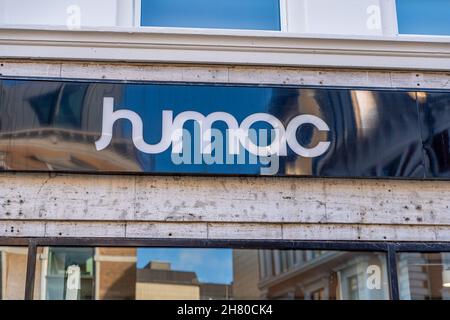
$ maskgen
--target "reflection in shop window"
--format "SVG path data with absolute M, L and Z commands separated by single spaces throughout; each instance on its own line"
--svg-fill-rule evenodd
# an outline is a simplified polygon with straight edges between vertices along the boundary
M 400 298 L 406 300 L 450 300 L 450 253 L 401 253 L 398 257 L 398 266 L 399 286 Z
M 358 295 L 359 290 L 358 285 L 358 278 L 356 275 L 348 278 L 348 294 L 349 300 L 358 300 L 359 298 L 359 293 Z
M 316 290 L 311 293 L 311 300 L 324 300 L 324 290 L 325 289 L 321 288 L 317 290 Z
M 365 300 L 378 299 L 389 299 L 389 289 L 385 255 L 381 253 L 362 253 L 335 251 L 297 251 L 304 254 L 293 255 L 297 257 L 295 265 L 286 271 L 277 271 L 276 267 L 272 269 L 272 264 L 277 265 L 279 258 L 278 251 L 262 250 L 258 253 L 261 257 L 259 266 L 264 266 L 258 285 L 261 297 L 269 299 L 314 299 L 345 300 L 360 299 Z M 275 270 L 275 272 L 266 272 L 266 270 Z
M 24 299 L 25 293 L 25 284 L 27 259 L 28 249 L 25 247 L 0 247 L 0 300 L 20 300 Z
M 169 248 L 75 248 L 52 247 L 39 248 L 36 273 L 34 299 L 81 299 L 196 300 L 262 299 L 389 299 L 389 294 L 385 254 L 379 253 L 363 253 L 331 251 L 272 250 Z M 374 276 L 379 278 L 374 286 L 371 280 Z
M 94 298 L 94 250 L 91 248 L 46 248 L 40 255 L 40 262 L 41 288 L 40 295 L 46 299 L 53 300 L 89 300 Z

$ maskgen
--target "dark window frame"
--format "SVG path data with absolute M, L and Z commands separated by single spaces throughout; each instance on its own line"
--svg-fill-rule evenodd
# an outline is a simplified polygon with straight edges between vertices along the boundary
M 389 284 L 390 300 L 399 300 L 399 287 L 397 269 L 397 254 L 401 252 L 450 252 L 450 243 L 446 242 L 394 242 L 388 241 L 384 242 L 368 241 L 333 241 L 273 240 L 221 240 L 168 238 L 162 239 L 152 239 L 132 238 L 128 239 L 108 238 L 12 238 L 0 237 L 0 246 L 28 246 L 27 268 L 25 292 L 25 300 L 32 300 L 34 291 L 35 269 L 37 253 L 37 248 L 43 246 L 70 247 L 156 247 L 163 248 L 218 248 L 241 249 L 264 249 L 295 250 L 319 250 L 365 252 L 378 252 L 386 254 Z

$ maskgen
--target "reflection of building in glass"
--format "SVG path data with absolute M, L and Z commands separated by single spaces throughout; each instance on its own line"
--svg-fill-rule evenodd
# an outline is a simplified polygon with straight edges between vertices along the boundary
M 129 300 L 135 298 L 136 275 L 136 248 L 57 248 L 53 247 L 41 249 L 37 260 L 35 290 L 34 295 L 35 299 L 63 300 L 71 298 L 83 300 L 96 299 L 112 299 Z M 74 266 L 79 267 L 79 273 L 74 276 L 79 278 L 70 281 L 67 270 Z M 71 290 L 76 291 L 73 295 Z M 80 285 L 73 284 L 74 281 Z
M 423 177 L 421 163 L 422 151 L 416 144 L 417 128 L 413 125 L 417 120 L 417 114 L 413 112 L 416 105 L 415 96 L 410 96 L 406 94 L 383 91 L 369 91 L 338 89 L 332 90 L 301 89 L 295 90 L 274 90 L 270 111 L 286 125 L 291 119 L 299 114 L 312 114 L 324 120 L 333 129 L 329 132 L 322 132 L 315 129 L 311 126 L 305 125 L 297 131 L 297 140 L 307 147 L 313 147 L 321 141 L 331 141 L 334 150 L 316 158 L 299 157 L 292 153 L 280 159 L 280 168 L 285 170 L 284 174 L 309 175 L 358 176 L 371 176 L 375 173 L 386 172 L 391 169 L 390 175 L 397 176 Z M 402 130 L 394 131 L 390 129 L 401 125 Z M 403 154 L 399 150 L 408 150 L 408 157 Z M 392 163 L 402 164 L 391 167 Z M 278 108 L 281 104 L 286 108 Z M 387 149 L 387 145 L 394 146 Z M 392 108 L 393 104 L 398 107 Z
M 81 170 L 96 171 L 100 168 L 104 168 L 108 171 L 127 171 L 127 169 L 140 170 L 134 161 L 130 161 L 130 155 L 136 157 L 137 153 L 129 139 L 114 138 L 109 149 L 102 153 L 96 152 L 94 142 L 99 138 L 101 130 L 101 122 L 93 119 L 101 119 L 101 110 L 89 106 L 96 105 L 101 105 L 104 96 L 112 96 L 119 100 L 122 95 L 121 88 L 112 84 L 96 84 L 56 83 L 44 82 L 39 86 L 32 86 L 28 82 L 14 81 L 4 81 L 4 99 L 9 102 L 2 105 L 2 123 L 0 123 L 0 168 L 6 170 L 13 170 L 24 164 L 31 170 Z M 114 127 L 116 137 L 128 130 L 126 123 Z M 16 120 L 13 115 L 18 113 L 27 115 Z M 21 97 L 21 103 L 15 103 L 15 97 Z
M 261 296 L 261 293 L 258 287 L 260 271 L 258 260 L 258 250 L 233 250 L 233 274 L 234 278 L 233 285 L 233 295 L 236 300 L 243 299 L 254 299 Z
M 261 280 L 259 286 L 266 298 L 273 299 L 305 299 L 309 300 L 316 299 L 344 300 L 361 299 L 387 299 L 389 296 L 386 272 L 386 261 L 382 254 L 362 254 L 347 252 L 314 251 L 274 250 L 272 251 L 260 251 Z M 368 277 L 374 276 L 373 280 Z
M 223 284 L 209 283 L 201 283 L 200 286 L 200 299 L 203 300 L 229 300 L 233 298 L 233 294 L 232 285 Z
M 136 281 L 136 266 L 137 258 L 136 254 L 137 250 L 136 248 L 96 248 L 95 257 L 95 299 L 120 299 L 133 300 L 135 297 Z
M 278 299 L 329 299 L 333 300 L 340 299 L 350 300 L 355 299 L 385 299 L 389 297 L 385 259 L 382 254 L 360 254 L 348 252 L 281 250 L 260 250 L 258 256 L 258 269 L 249 269 L 243 264 L 234 263 L 234 273 L 241 276 L 235 278 L 235 289 L 246 285 L 244 279 L 250 279 L 255 274 L 259 275 L 258 287 L 260 291 L 259 296 L 251 296 L 255 298 Z M 249 287 L 254 289 L 254 280 Z M 246 254 L 242 250 L 239 255 Z M 255 259 L 251 256 L 248 260 Z M 371 276 L 378 277 L 372 279 Z M 249 255 L 253 254 L 250 250 Z
M 82 300 L 98 299 L 117 300 L 129 300 L 140 299 L 151 300 L 156 299 L 193 300 L 232 299 L 232 285 L 199 282 L 196 272 L 172 270 L 170 263 L 154 261 L 149 262 L 143 269 L 137 269 L 137 248 L 83 248 L 47 247 L 39 249 L 38 259 L 36 269 L 36 276 L 34 298 L 48 300 L 67 300 L 71 299 Z
M 172 270 L 170 263 L 155 262 L 151 262 L 143 268 L 138 270 L 137 274 L 136 295 L 136 299 L 141 300 L 158 300 L 162 299 L 181 300 L 200 300 L 200 286 L 195 272 L 176 271 Z
M 27 248 L 19 247 L 0 247 L 0 300 L 18 300 L 23 299 L 25 290 L 25 279 L 27 259 L 27 255 L 28 251 Z
M 202 300 L 231 299 L 231 285 L 202 283 L 198 279 L 196 272 L 171 270 L 171 263 L 157 262 L 150 262 L 143 268 L 137 271 L 136 300 L 164 300 L 168 299 L 173 300 Z
M 401 299 L 409 300 L 450 299 L 450 253 L 403 253 L 399 255 L 398 264 L 399 290 Z
M 182 264 L 175 271 L 169 262 L 150 260 L 144 268 L 137 268 L 138 254 L 137 248 L 49 247 L 39 247 L 35 272 L 34 299 L 61 300 L 115 299 L 120 300 L 145 299 L 203 300 L 246 299 L 287 299 L 330 300 L 389 299 L 386 258 L 385 253 L 369 252 L 322 251 L 302 250 L 260 250 L 238 249 L 232 251 L 233 284 L 205 283 L 198 278 L 198 270 L 192 270 Z M 400 299 L 450 299 L 450 253 L 399 253 L 397 259 Z M 27 270 L 27 247 L 0 247 L 0 300 L 23 299 L 25 292 L 25 277 Z M 179 254 L 185 253 L 180 248 Z M 197 255 L 192 259 L 200 259 Z

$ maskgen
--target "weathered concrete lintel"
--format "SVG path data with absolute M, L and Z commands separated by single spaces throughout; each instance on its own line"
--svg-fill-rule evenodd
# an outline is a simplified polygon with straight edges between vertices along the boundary
M 249 84 L 286 85 L 334 86 L 346 86 L 380 88 L 407 88 L 415 90 L 426 89 L 450 89 L 450 72 L 424 71 L 368 70 L 337 68 L 270 67 L 213 65 L 193 65 L 122 63 L 51 61 L 0 59 L 0 75 L 7 77 L 38 77 L 72 79 L 82 79 L 175 82 Z
M 226 239 L 269 240 L 305 240 L 314 241 L 318 240 L 339 241 L 425 241 L 446 242 L 450 241 L 450 235 L 449 228 L 444 226 L 385 226 L 377 225 L 299 224 L 256 224 L 234 223 L 175 223 L 97 222 L 25 221 L 0 221 L 0 237 L 12 237 L 19 238 L 26 237 L 49 238 L 104 238 L 127 239 L 197 239 L 222 240 Z
M 302 223 L 379 224 L 436 225 L 450 225 L 450 183 L 443 181 L 424 181 L 324 179 L 257 177 L 212 177 L 128 176 L 50 174 L 0 174 L 0 220 L 127 221 L 197 222 Z

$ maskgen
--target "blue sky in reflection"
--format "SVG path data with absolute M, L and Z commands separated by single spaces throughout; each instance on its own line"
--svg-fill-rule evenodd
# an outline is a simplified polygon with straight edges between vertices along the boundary
M 399 33 L 403 34 L 442 35 L 450 35 L 450 0 L 397 0 L 397 10 Z
M 191 249 L 155 248 L 141 248 L 137 250 L 138 260 L 137 264 L 138 268 L 143 268 L 149 261 L 170 262 L 172 270 L 181 271 L 191 271 L 196 272 L 199 280 L 204 283 L 217 283 L 230 284 L 233 278 L 232 261 L 232 249 Z

